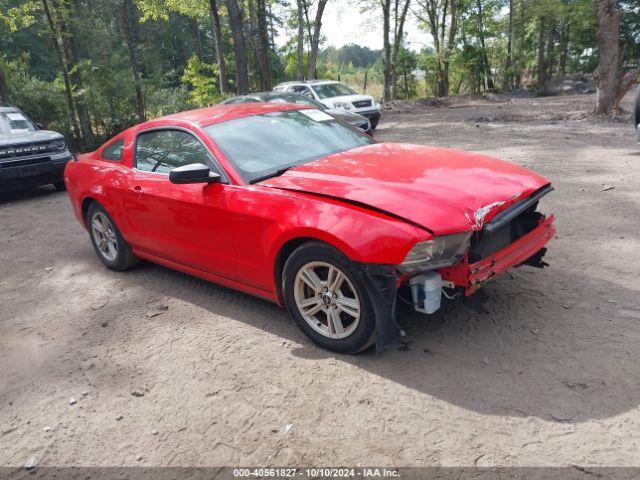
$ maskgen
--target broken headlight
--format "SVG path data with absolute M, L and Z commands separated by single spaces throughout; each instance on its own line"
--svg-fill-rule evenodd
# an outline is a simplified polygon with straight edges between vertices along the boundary
M 404 273 L 412 273 L 416 272 L 436 269 L 450 266 L 461 260 L 469 246 L 471 232 L 462 232 L 464 233 L 436 237 L 432 240 L 416 243 L 413 248 L 409 251 L 404 260 L 397 268 Z

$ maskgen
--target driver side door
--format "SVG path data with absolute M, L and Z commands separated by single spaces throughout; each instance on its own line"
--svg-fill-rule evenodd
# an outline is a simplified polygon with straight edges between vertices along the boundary
M 237 270 L 231 234 L 232 219 L 228 208 L 233 191 L 225 175 L 212 154 L 193 132 L 177 128 L 158 128 L 138 133 L 134 144 L 132 173 L 127 210 L 136 233 L 132 242 L 141 249 L 155 256 L 193 268 L 227 278 L 236 278 Z M 205 164 L 221 176 L 221 182 L 205 184 L 174 184 L 169 181 L 169 171 L 174 168 L 195 163 Z

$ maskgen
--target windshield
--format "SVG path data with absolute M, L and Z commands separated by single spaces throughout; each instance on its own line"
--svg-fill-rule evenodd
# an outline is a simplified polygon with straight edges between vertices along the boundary
M 22 133 L 36 130 L 34 126 L 29 119 L 20 112 L 0 112 L 0 134 L 7 134 Z
M 370 137 L 339 122 L 329 115 L 319 110 L 307 109 L 268 113 L 231 120 L 206 127 L 205 131 L 217 144 L 247 182 L 254 182 L 269 176 L 277 175 L 280 170 L 306 163 L 325 156 L 374 143 Z
M 346 85 L 339 83 L 332 83 L 330 84 L 325 84 L 315 85 L 311 87 L 321 99 L 347 95 L 353 95 L 357 93 L 352 89 Z

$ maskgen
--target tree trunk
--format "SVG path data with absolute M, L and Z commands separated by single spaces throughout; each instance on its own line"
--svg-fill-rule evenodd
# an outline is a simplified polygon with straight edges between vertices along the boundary
M 490 91 L 494 91 L 494 84 L 493 80 L 486 47 L 484 31 L 484 22 L 483 17 L 482 2 L 481 0 L 477 0 L 478 13 L 479 27 L 479 38 L 482 49 L 483 55 L 483 65 L 485 73 L 485 88 Z
M 640 81 L 640 68 L 639 68 L 627 73 L 619 82 L 613 105 L 613 110 L 617 111 L 621 111 L 620 103 L 628 92 Z
M 8 86 L 6 78 L 4 71 L 3 64 L 2 60 L 0 58 L 0 104 L 4 103 L 5 104 L 9 104 L 9 95 Z
M 303 73 L 304 47 L 304 18 L 302 0 L 297 0 L 297 24 L 298 28 L 297 41 L 297 60 L 296 76 L 299 81 L 304 80 Z
M 317 59 L 321 30 L 323 13 L 328 0 L 318 0 L 318 2 L 314 24 L 314 28 L 312 38 L 311 36 L 308 71 L 308 78 L 313 79 L 317 78 Z
M 547 42 L 545 58 L 546 75 L 545 78 L 549 80 L 553 78 L 553 68 L 555 61 L 555 42 L 557 34 L 557 25 L 552 21 L 548 26 L 547 33 Z
M 236 69 L 236 88 L 238 94 L 245 94 L 249 92 L 248 58 L 243 23 L 243 15 L 236 0 L 226 0 L 227 8 L 229 15 L 229 22 L 232 34 Z
M 408 99 L 409 97 L 408 75 L 406 68 L 406 63 L 403 63 L 403 75 L 405 91 L 405 99 Z
M 269 32 L 270 38 L 271 43 L 270 44 L 271 48 L 274 48 L 275 44 L 275 30 L 273 18 L 274 20 L 274 18 L 272 10 L 272 2 L 268 2 L 268 6 Z
M 205 58 L 204 50 L 203 48 L 202 35 L 201 28 L 200 24 L 196 21 L 194 19 L 193 23 L 198 47 L 197 50 L 199 59 L 200 58 Z
M 508 32 L 507 56 L 506 60 L 502 86 L 503 90 L 508 91 L 512 90 L 513 83 L 512 79 L 513 75 L 512 71 L 514 62 L 514 37 L 515 25 L 514 4 L 514 0 L 509 0 Z
M 73 90 L 70 79 L 66 60 L 61 38 L 60 33 L 54 21 L 49 5 L 48 0 L 43 0 L 43 5 L 47 20 L 52 33 L 55 48 L 62 73 L 65 86 L 67 105 L 69 112 L 69 117 L 76 141 L 79 145 L 82 140 L 80 129 L 77 118 L 75 104 L 73 97 Z
M 261 85 L 261 89 L 264 91 L 271 90 L 272 86 L 271 71 L 271 62 L 269 52 L 269 39 L 267 21 L 267 14 L 265 0 L 257 0 L 258 42 L 258 57 L 260 69 Z
M 404 27 L 409 6 L 411 0 L 405 0 L 399 15 L 398 16 L 399 4 L 399 0 L 395 0 L 395 6 L 394 11 L 395 15 L 394 36 L 392 52 L 392 58 L 391 62 L 393 66 L 391 73 L 392 74 L 391 83 L 392 92 L 391 93 L 392 98 L 396 99 L 397 91 L 396 70 L 399 58 L 399 52 L 404 36 Z
M 546 85 L 547 81 L 546 76 L 545 53 L 545 48 L 546 44 L 545 40 L 546 28 L 546 16 L 540 16 L 539 21 L 538 55 L 538 74 L 537 79 L 538 83 L 537 87 L 539 95 L 546 95 Z
M 78 54 L 72 26 L 73 18 L 73 9 L 72 0 L 60 0 L 60 11 L 58 17 L 58 23 L 63 49 L 65 52 L 65 57 L 68 63 L 67 69 L 69 73 L 69 77 L 74 88 L 74 95 L 82 136 L 83 146 L 86 150 L 95 148 L 95 140 L 91 122 L 91 119 L 86 99 L 86 91 L 84 88 L 82 75 L 78 60 Z
M 450 60 L 455 44 L 455 38 L 457 33 L 457 29 L 459 0 L 451 0 L 450 24 L 445 56 L 443 72 L 443 81 L 442 85 L 443 91 L 443 96 L 449 96 L 449 68 Z M 445 22 L 443 19 L 443 33 Z M 446 8 L 444 14 L 446 17 Z
M 121 14 L 124 35 L 128 50 L 129 58 L 134 80 L 136 97 L 136 110 L 140 122 L 144 122 L 146 119 L 145 106 L 141 83 L 141 75 L 139 65 L 137 58 L 137 43 L 131 17 L 132 0 L 123 0 Z
M 209 0 L 209 9 L 212 23 L 214 52 L 218 63 L 219 79 L 219 86 L 221 94 L 225 94 L 230 91 L 226 69 L 226 63 L 224 57 L 224 52 L 221 25 L 218 8 L 216 0 Z
M 381 0 L 383 12 L 383 48 L 384 56 L 383 60 L 384 72 L 384 87 L 383 100 L 388 102 L 391 98 L 391 86 L 392 76 L 391 72 L 392 68 L 391 59 L 391 48 L 389 36 L 390 36 L 390 8 L 391 0 Z
M 568 56 L 569 33 L 570 31 L 570 19 L 566 17 L 563 21 L 562 28 L 560 44 L 560 52 L 559 63 L 558 67 L 560 78 L 564 81 L 566 74 L 566 63 Z
M 449 60 L 442 63 L 440 70 L 441 75 L 440 76 L 439 93 L 439 97 L 449 97 Z
M 598 22 L 598 29 L 597 33 L 599 62 L 595 74 L 597 93 L 596 106 L 593 113 L 600 114 L 609 114 L 614 107 L 620 76 L 619 68 L 621 63 L 619 36 L 621 14 L 616 8 L 616 0 L 595 0 Z

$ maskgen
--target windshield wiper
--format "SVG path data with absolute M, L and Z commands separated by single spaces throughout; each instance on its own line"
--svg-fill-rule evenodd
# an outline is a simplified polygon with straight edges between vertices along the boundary
M 283 173 L 298 165 L 290 165 L 292 166 L 285 167 L 263 176 L 257 178 L 250 181 L 251 184 L 259 182 L 264 180 L 282 175 Z

